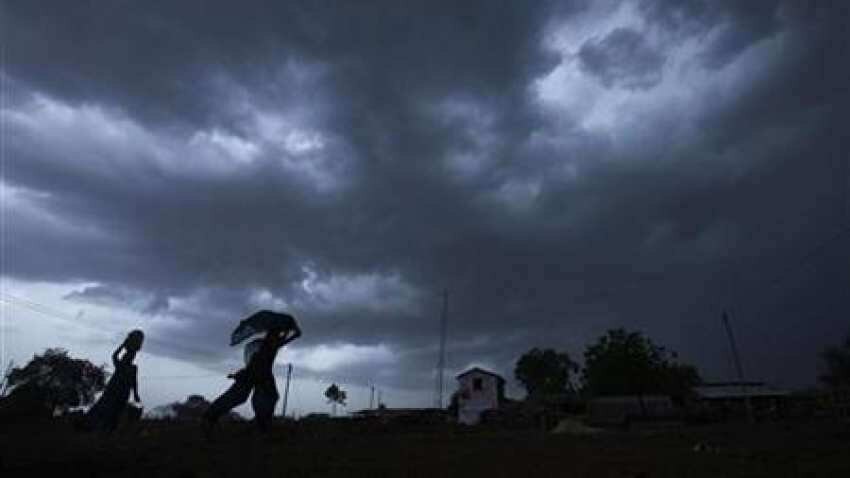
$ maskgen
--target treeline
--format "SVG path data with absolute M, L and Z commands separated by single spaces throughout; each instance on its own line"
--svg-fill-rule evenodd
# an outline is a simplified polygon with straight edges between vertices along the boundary
M 586 347 L 583 356 L 584 367 L 580 367 L 566 351 L 533 348 L 518 358 L 514 371 L 515 378 L 523 385 L 530 399 L 570 396 L 590 397 L 620 395 L 668 395 L 674 398 L 685 398 L 702 380 L 696 367 L 679 361 L 675 352 L 657 344 L 641 333 L 620 328 L 611 330 Z M 109 376 L 104 366 L 98 366 L 85 359 L 72 358 L 64 349 L 50 348 L 21 367 L 12 367 L 4 374 L 0 397 L 0 420 L 16 417 L 61 414 L 75 408 L 90 405 L 96 394 L 102 391 Z M 820 354 L 824 372 L 818 377 L 821 383 L 832 389 L 850 390 L 850 335 L 842 343 L 825 348 Z M 345 405 L 345 391 L 334 385 L 324 392 L 329 404 Z
M 586 348 L 583 355 L 584 365 L 581 369 L 568 352 L 551 349 L 533 348 L 517 359 L 514 371 L 515 378 L 522 384 L 530 398 L 561 396 L 568 394 L 586 397 L 594 397 L 624 395 L 667 395 L 676 399 L 686 398 L 702 380 L 698 369 L 693 365 L 680 362 L 677 353 L 657 344 L 641 333 L 618 328 L 610 330 Z M 850 335 L 841 344 L 825 348 L 820 354 L 825 371 L 818 379 L 829 388 L 850 389 Z
M 678 397 L 683 396 L 702 381 L 698 370 L 692 365 L 679 362 L 675 352 L 658 345 L 641 333 L 618 328 L 610 330 L 584 351 L 584 367 L 580 368 L 567 351 L 533 348 L 518 358 L 514 371 L 515 378 L 522 384 L 530 399 L 568 394 L 579 394 L 585 396 L 635 395 L 663 394 Z

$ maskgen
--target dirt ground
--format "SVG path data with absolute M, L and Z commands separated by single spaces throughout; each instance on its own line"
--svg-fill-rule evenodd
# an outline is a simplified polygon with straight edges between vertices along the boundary
M 800 423 L 741 424 L 681 427 L 659 430 L 612 431 L 585 437 L 547 434 L 541 431 L 467 430 L 446 428 L 415 431 L 351 425 L 312 427 L 280 424 L 269 436 L 256 435 L 247 423 L 234 423 L 221 427 L 212 441 L 205 439 L 196 424 L 147 422 L 111 436 L 75 433 L 68 424 L 13 425 L 0 427 L 0 476 L 117 477 L 246 477 L 363 476 L 458 477 L 481 476 L 542 477 L 555 476 L 596 477 L 850 477 L 850 424 L 825 421 Z

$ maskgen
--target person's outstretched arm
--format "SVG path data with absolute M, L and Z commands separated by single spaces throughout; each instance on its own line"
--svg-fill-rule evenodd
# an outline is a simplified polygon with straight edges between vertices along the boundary
M 286 332 L 286 333 L 277 347 L 281 347 L 293 341 L 301 336 L 301 331 L 297 324 L 294 324 L 292 329 Z
M 111 359 L 112 358 L 113 367 L 117 369 L 119 365 L 119 357 L 118 357 L 121 351 L 124 347 L 125 343 L 121 342 L 123 343 L 113 352 Z

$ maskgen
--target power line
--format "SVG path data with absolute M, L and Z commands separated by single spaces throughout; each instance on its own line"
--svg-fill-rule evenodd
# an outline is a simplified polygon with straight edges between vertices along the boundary
M 850 223 L 844 225 L 833 235 L 810 249 L 800 256 L 798 260 L 785 267 L 770 280 L 765 283 L 768 290 L 777 286 L 790 275 L 789 273 L 801 267 L 832 244 L 850 231 Z M 722 321 L 728 335 L 733 356 L 735 366 L 739 381 L 744 382 L 742 366 L 733 334 L 729 322 L 729 318 L 727 313 L 724 309 L 722 317 Z M 738 287 L 732 301 L 732 305 L 737 305 L 743 292 L 742 288 Z M 760 317 L 765 305 L 763 304 L 751 315 L 754 317 Z M 747 400 L 747 407 L 748 415 L 752 421 L 751 403 Z M 740 283 L 740 274 L 742 269 L 739 268 L 738 281 Z
M 27 304 L 27 303 L 18 301 L 13 298 L 9 297 L 0 297 L 0 302 L 11 305 L 27 309 L 33 312 L 39 313 L 44 316 L 56 319 L 57 318 L 64 321 L 66 320 L 65 318 L 42 310 L 37 307 Z
M 778 285 L 791 274 L 790 272 L 804 265 L 831 244 L 839 239 L 850 231 L 850 223 L 839 229 L 836 233 L 806 252 L 796 261 L 784 268 L 771 279 L 764 284 L 768 288 L 772 288 Z M 737 304 L 739 298 L 743 291 L 739 288 L 732 303 Z
M 35 301 L 10 294 L 4 290 L 0 296 L 0 300 L 9 304 L 19 306 L 41 314 L 66 321 L 78 322 L 76 318 L 69 316 L 50 307 Z
M 66 323 L 70 323 L 77 327 L 83 327 L 93 331 L 102 331 L 102 329 L 81 321 L 77 318 L 72 317 L 56 311 L 42 304 L 5 293 L 6 294 L 0 295 L 0 303 L 7 304 L 26 309 L 46 317 Z
M 0 42 L 0 294 L 5 293 L 5 282 L 3 274 L 7 267 L 5 249 L 6 251 L 6 176 L 5 172 L 6 154 L 6 91 L 7 87 L 6 72 L 6 42 Z M 6 340 L 6 313 L 5 306 L 0 303 L 0 361 L 5 364 L 7 355 Z
M 79 321 L 72 317 L 36 301 L 15 295 L 10 294 L 4 291 L 0 298 L 0 302 L 27 309 L 42 315 L 65 322 L 74 322 L 77 326 Z M 200 374 L 162 375 L 140 375 L 138 379 L 145 380 L 193 380 L 206 379 L 225 376 L 220 372 L 216 373 Z M 329 375 L 322 374 L 309 377 L 313 380 L 320 383 L 328 382 L 357 384 L 358 383 L 367 383 L 362 377 L 342 377 L 338 375 Z M 298 392 L 294 391 L 294 397 L 297 401 Z M 106 371 L 110 371 L 111 367 L 105 367 Z M 285 365 L 291 367 L 291 363 Z M 90 329 L 95 327 L 88 326 Z

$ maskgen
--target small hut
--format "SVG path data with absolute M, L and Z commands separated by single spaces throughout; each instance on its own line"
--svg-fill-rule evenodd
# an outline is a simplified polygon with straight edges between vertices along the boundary
M 478 367 L 474 367 L 456 376 L 460 386 L 457 393 L 458 417 L 458 422 L 469 425 L 474 425 L 480 422 L 482 414 L 489 410 L 497 410 L 505 400 L 505 379 L 497 374 Z

